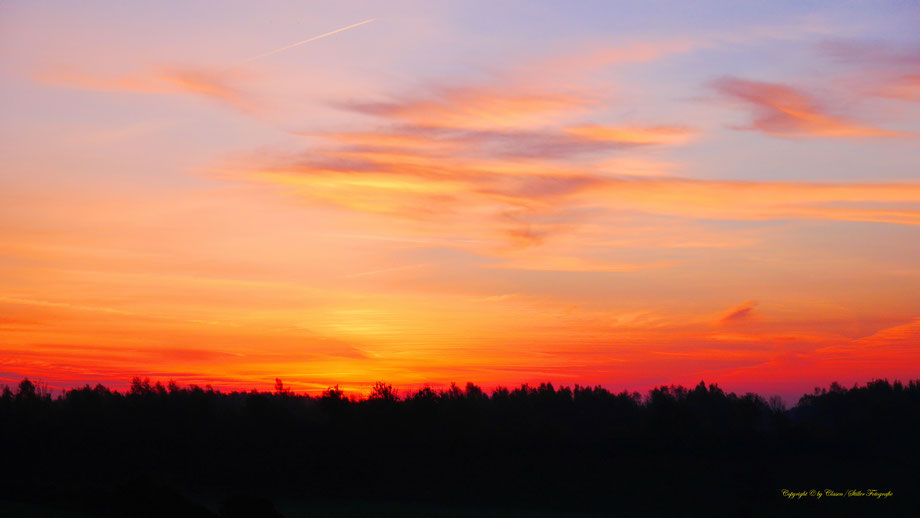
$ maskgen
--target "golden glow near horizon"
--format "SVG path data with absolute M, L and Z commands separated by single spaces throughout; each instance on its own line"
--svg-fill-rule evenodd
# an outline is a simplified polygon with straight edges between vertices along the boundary
M 860 7 L 800 6 L 766 16 L 742 7 L 732 25 L 712 6 L 694 12 L 694 24 L 652 13 L 641 2 L 593 12 L 581 6 L 562 16 L 554 5 L 520 18 L 489 4 L 426 9 L 400 4 L 330 11 L 315 4 L 296 14 L 287 4 L 225 6 L 224 10 L 167 2 L 154 7 L 121 6 L 117 20 L 75 6 L 3 5 L 2 12 L 0 227 L 0 383 L 30 376 L 60 387 L 100 382 L 123 387 L 133 375 L 226 388 L 270 388 L 277 376 L 295 390 L 318 391 L 332 385 L 360 392 L 379 379 L 403 388 L 471 381 L 488 387 L 521 383 L 602 384 L 618 391 L 666 383 L 718 382 L 730 390 L 793 394 L 834 381 L 916 377 L 920 368 L 920 103 L 920 46 L 899 6 L 859 13 Z M 624 9 L 645 20 L 636 29 Z

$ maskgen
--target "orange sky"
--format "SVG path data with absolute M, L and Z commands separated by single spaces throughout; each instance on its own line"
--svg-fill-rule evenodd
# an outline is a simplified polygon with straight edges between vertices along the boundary
M 470 381 L 489 387 L 547 381 L 641 390 L 660 383 L 717 382 L 731 390 L 795 396 L 817 385 L 920 376 L 920 81 L 920 43 L 911 31 L 916 10 L 787 6 L 768 13 L 741 7 L 730 25 L 714 6 L 685 19 L 679 9 L 666 15 L 638 3 L 561 13 L 557 4 L 543 4 L 523 18 L 502 7 L 351 3 L 336 9 L 230 3 L 219 14 L 198 3 L 107 9 L 104 2 L 86 7 L 6 4 L 0 8 L 0 136 L 0 384 L 29 376 L 59 388 L 98 382 L 123 388 L 133 375 L 226 388 L 270 388 L 278 376 L 295 390 L 318 391 L 335 384 L 356 392 L 381 379 L 405 389 Z M 376 20 L 293 47 L 284 47 L 372 18 Z

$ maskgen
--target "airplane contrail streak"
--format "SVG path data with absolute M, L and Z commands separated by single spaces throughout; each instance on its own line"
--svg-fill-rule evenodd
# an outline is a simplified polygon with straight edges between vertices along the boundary
M 372 18 L 367 20 L 320 35 L 279 48 L 251 57 L 245 60 L 244 62 L 249 62 L 288 50 L 292 48 L 336 34 L 371 22 L 376 20 L 376 18 Z

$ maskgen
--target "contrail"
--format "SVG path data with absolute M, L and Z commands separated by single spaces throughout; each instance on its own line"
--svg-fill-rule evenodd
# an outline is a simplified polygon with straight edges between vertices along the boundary
M 281 52 L 332 35 L 369 23 L 376 20 L 376 18 L 372 18 L 364 21 L 317 36 L 276 49 L 254 56 L 244 60 L 244 63 L 249 62 Z

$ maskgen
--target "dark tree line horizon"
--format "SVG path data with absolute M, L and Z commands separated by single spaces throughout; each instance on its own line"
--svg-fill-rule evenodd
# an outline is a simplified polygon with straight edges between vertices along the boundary
M 124 393 L 98 385 L 67 390 L 55 398 L 28 379 L 0 393 L 0 443 L 5 444 L 0 498 L 39 501 L 107 516 L 216 516 L 191 501 L 205 494 L 227 502 L 219 516 L 261 516 L 233 511 L 241 495 L 257 495 L 266 516 L 274 516 L 268 500 L 354 500 L 437 503 L 451 505 L 653 516 L 705 509 L 708 515 L 767 516 L 837 505 L 833 513 L 879 514 L 917 504 L 920 418 L 920 380 L 875 380 L 848 388 L 835 383 L 802 396 L 791 408 L 758 395 L 727 393 L 716 385 L 659 386 L 645 393 L 613 392 L 598 386 L 556 387 L 550 383 L 484 391 L 473 383 L 436 390 L 426 387 L 400 395 L 391 385 L 379 381 L 366 398 L 347 397 L 335 386 L 316 396 L 294 393 L 278 380 L 274 391 L 224 392 L 208 387 L 157 382 L 137 377 Z M 890 488 L 896 495 L 887 501 L 791 502 L 779 496 L 782 488 Z M 157 505 L 174 505 L 158 515 Z
M 162 380 L 153 380 L 148 376 L 134 376 L 126 389 L 122 391 L 108 387 L 102 383 L 90 384 L 69 388 L 49 388 L 43 381 L 26 376 L 12 389 L 9 384 L 3 384 L 0 397 L 7 398 L 17 397 L 24 393 L 30 398 L 35 397 L 48 400 L 66 398 L 68 393 L 75 391 L 99 391 L 125 396 L 174 394 L 182 391 L 205 392 L 210 394 L 227 395 L 249 394 L 322 399 L 329 398 L 357 403 L 370 400 L 407 401 L 419 399 L 464 397 L 473 394 L 479 397 L 504 397 L 512 392 L 543 391 L 554 391 L 572 396 L 578 392 L 589 391 L 619 397 L 628 397 L 640 403 L 647 403 L 657 392 L 670 392 L 678 397 L 692 390 L 705 389 L 724 393 L 718 383 L 706 383 L 704 379 L 690 388 L 677 384 L 658 384 L 644 393 L 633 390 L 611 391 L 600 384 L 588 385 L 577 384 L 556 386 L 551 382 L 542 382 L 538 385 L 523 383 L 516 388 L 499 384 L 489 391 L 472 382 L 468 382 L 462 387 L 454 381 L 440 389 L 427 384 L 415 389 L 399 389 L 392 384 L 382 381 L 375 381 L 367 394 L 340 390 L 338 384 L 330 386 L 316 394 L 297 392 L 285 384 L 281 378 L 276 378 L 273 390 L 260 390 L 253 388 L 246 390 L 222 390 L 209 384 L 202 385 L 194 383 L 181 385 L 171 378 L 164 384 Z M 793 405 L 794 409 L 807 399 L 824 394 L 863 389 L 879 384 L 887 384 L 897 390 L 904 390 L 905 382 L 898 380 L 891 382 L 886 378 L 875 378 L 863 384 L 855 383 L 850 389 L 836 381 L 830 383 L 827 388 L 816 386 L 811 393 L 804 393 Z M 766 396 L 749 391 L 740 396 L 733 392 L 726 393 L 727 397 L 741 398 L 754 398 L 766 403 L 774 410 L 786 410 L 789 404 L 779 395 Z M 907 390 L 912 390 L 920 383 L 920 378 L 906 381 Z

